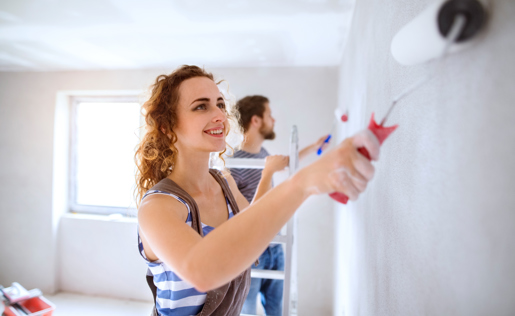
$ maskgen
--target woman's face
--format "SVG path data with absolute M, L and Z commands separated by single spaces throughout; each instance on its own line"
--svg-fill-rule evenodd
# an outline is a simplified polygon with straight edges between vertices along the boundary
M 177 136 L 176 146 L 179 150 L 187 148 L 204 152 L 218 152 L 224 150 L 226 145 L 225 140 L 225 131 L 227 122 L 227 118 L 225 110 L 225 102 L 216 84 L 208 78 L 204 77 L 197 77 L 188 79 L 181 83 L 179 90 L 179 102 L 177 108 L 177 124 L 173 130 Z

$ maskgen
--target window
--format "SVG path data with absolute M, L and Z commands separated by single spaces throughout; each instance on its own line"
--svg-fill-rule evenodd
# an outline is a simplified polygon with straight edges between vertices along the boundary
M 71 211 L 102 214 L 108 214 L 119 213 L 123 215 L 135 215 L 135 200 L 134 202 L 135 175 L 136 167 L 134 161 L 134 154 L 141 135 L 142 118 L 140 112 L 140 105 L 136 96 L 128 97 L 73 97 L 71 103 L 70 172 L 69 203 Z

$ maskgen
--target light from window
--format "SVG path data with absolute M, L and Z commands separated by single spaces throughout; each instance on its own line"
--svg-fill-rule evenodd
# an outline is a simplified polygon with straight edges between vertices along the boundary
M 140 112 L 140 105 L 136 103 L 117 103 L 79 102 L 76 109 L 75 146 L 75 203 L 79 205 L 104 206 L 111 207 L 134 208 L 133 191 L 135 183 L 135 167 L 134 158 L 135 148 L 139 140 Z

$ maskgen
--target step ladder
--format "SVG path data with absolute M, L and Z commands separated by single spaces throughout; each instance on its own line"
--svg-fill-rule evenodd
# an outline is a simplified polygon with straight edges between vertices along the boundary
M 284 244 L 285 256 L 285 260 L 284 271 L 265 270 L 251 269 L 251 278 L 277 279 L 284 280 L 283 287 L 283 316 L 293 316 L 297 315 L 297 304 L 298 300 L 297 285 L 297 250 L 294 237 L 297 235 L 297 217 L 295 213 L 286 225 L 286 230 L 284 235 L 278 235 L 272 240 L 271 244 Z M 260 159 L 230 158 L 225 158 L 225 168 L 263 169 L 265 164 L 265 159 Z M 289 157 L 289 175 L 291 176 L 298 168 L 298 136 L 297 127 L 294 125 L 291 130 L 290 138 Z M 241 316 L 251 316 L 242 313 Z

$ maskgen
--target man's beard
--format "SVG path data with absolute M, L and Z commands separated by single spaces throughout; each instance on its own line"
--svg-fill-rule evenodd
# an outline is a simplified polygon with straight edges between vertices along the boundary
M 265 140 L 271 140 L 275 139 L 275 133 L 273 130 L 273 128 L 268 129 L 264 126 L 262 126 L 259 131 L 262 136 L 263 136 Z

